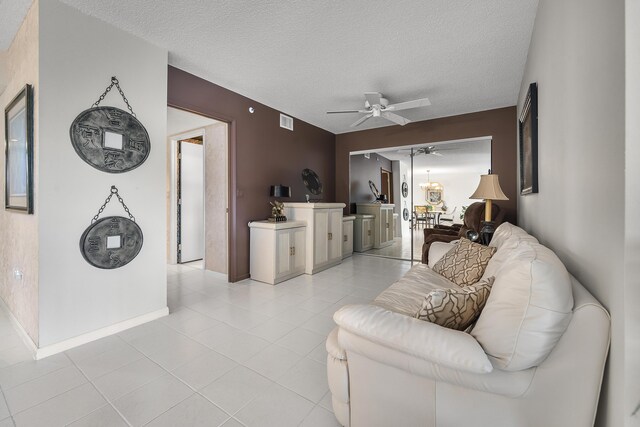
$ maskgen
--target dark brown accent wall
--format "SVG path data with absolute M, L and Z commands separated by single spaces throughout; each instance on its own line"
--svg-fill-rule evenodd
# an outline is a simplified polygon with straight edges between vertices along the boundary
M 310 168 L 318 174 L 323 184 L 323 201 L 335 202 L 335 135 L 329 132 L 299 120 L 294 120 L 294 132 L 279 127 L 279 111 L 176 68 L 169 66 L 168 75 L 168 105 L 221 120 L 230 123 L 229 174 L 229 280 L 233 282 L 249 277 L 249 221 L 267 218 L 270 214 L 269 185 L 282 184 L 292 187 L 292 198 L 287 201 L 304 201 L 306 190 L 301 178 L 302 169 Z M 249 111 L 249 107 L 256 109 L 252 115 Z
M 517 219 L 517 159 L 516 106 L 411 123 L 404 126 L 393 126 L 336 135 L 336 201 L 348 203 L 350 199 L 349 153 L 354 151 L 373 150 L 384 148 L 471 138 L 491 136 L 493 141 L 492 148 L 492 168 L 494 173 L 499 174 L 501 187 L 510 200 L 497 202 L 506 212 L 506 219 L 515 224 Z
M 368 159 L 362 154 L 355 155 L 350 157 L 350 198 L 351 212 L 355 214 L 355 203 L 370 202 L 375 200 L 368 183 L 369 180 L 373 181 L 380 192 L 382 192 L 381 177 L 381 168 L 391 171 L 392 168 L 390 160 L 376 153 L 370 153 L 370 158 Z

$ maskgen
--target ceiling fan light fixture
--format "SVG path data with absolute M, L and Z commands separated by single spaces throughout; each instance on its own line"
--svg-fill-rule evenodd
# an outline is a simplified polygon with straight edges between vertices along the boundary
M 412 121 L 400 115 L 390 112 L 427 106 L 431 104 L 428 98 L 424 98 L 390 105 L 388 99 L 382 97 L 382 94 L 378 92 L 366 92 L 365 95 L 366 100 L 364 104 L 366 110 L 354 110 L 332 111 L 328 111 L 327 114 L 356 113 L 361 113 L 366 115 L 351 125 L 352 128 L 358 126 L 371 117 L 381 117 L 394 123 L 403 126 Z

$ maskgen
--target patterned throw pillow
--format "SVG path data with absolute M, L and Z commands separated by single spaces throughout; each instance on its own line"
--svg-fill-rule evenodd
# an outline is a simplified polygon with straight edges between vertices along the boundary
M 443 276 L 453 282 L 462 287 L 476 283 L 482 276 L 489 261 L 497 249 L 493 247 L 484 246 L 473 242 L 465 238 L 461 238 L 458 244 L 443 256 L 433 267 L 433 271 Z
M 459 289 L 441 289 L 430 292 L 425 298 L 421 308 L 415 317 L 419 319 L 431 322 L 450 329 L 463 330 L 467 329 L 479 316 L 487 300 L 494 281 L 494 277 L 490 277 L 472 285 Z

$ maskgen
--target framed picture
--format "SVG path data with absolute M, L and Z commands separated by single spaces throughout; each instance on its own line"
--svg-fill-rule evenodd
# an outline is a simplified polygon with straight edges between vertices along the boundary
M 34 130 L 33 115 L 33 90 L 31 85 L 26 85 L 8 105 L 5 110 L 5 209 L 18 211 L 33 214 L 33 134 Z
M 529 87 L 522 112 L 519 121 L 519 146 L 520 154 L 519 158 L 520 168 L 520 191 L 522 195 L 538 193 L 538 166 L 537 162 L 538 158 L 537 154 L 538 148 L 538 106 L 537 83 L 532 83 Z
M 442 195 L 442 190 L 436 189 L 427 189 L 426 192 L 426 201 L 431 205 L 437 205 L 443 202 Z

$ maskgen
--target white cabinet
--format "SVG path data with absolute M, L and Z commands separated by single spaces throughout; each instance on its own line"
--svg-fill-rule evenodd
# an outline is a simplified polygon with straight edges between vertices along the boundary
M 373 237 L 373 247 L 377 249 L 393 244 L 393 204 L 368 203 L 366 204 L 356 204 L 358 214 L 368 214 L 374 216 Z
M 353 254 L 354 246 L 354 240 L 353 242 L 354 234 L 354 224 L 355 216 L 344 216 L 342 219 L 343 223 L 342 232 L 343 230 L 342 249 L 342 259 L 347 258 Z
M 354 243 L 353 247 L 355 252 L 364 252 L 373 248 L 374 240 L 374 215 L 360 214 L 355 215 L 354 226 Z
M 346 205 L 342 203 L 285 203 L 286 214 L 289 219 L 306 222 L 306 260 L 305 273 L 313 274 L 338 264 L 342 261 L 342 210 Z
M 271 284 L 275 284 L 304 273 L 306 261 L 306 226 L 304 222 L 290 221 L 279 223 L 264 221 L 249 222 L 250 232 L 250 273 L 252 279 Z

